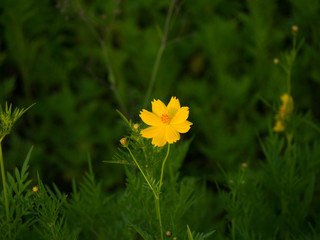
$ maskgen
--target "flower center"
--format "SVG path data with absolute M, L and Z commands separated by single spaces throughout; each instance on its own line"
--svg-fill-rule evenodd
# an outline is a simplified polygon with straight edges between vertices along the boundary
M 164 124 L 168 124 L 170 120 L 170 116 L 167 114 L 162 114 L 161 119 L 161 120 Z

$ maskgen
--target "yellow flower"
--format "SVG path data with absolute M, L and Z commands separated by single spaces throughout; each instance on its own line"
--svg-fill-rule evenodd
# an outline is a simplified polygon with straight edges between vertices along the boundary
M 279 107 L 279 111 L 278 113 L 275 117 L 276 122 L 274 127 L 273 128 L 274 131 L 276 132 L 280 132 L 285 130 L 285 122 L 289 119 L 289 115 L 292 114 L 293 110 L 293 98 L 288 94 L 286 93 L 281 96 L 282 105 Z
M 36 193 L 40 190 L 39 189 L 37 186 L 34 186 L 32 189 L 33 192 Z
M 152 113 L 144 109 L 141 111 L 139 116 L 141 117 L 142 121 L 151 126 L 147 128 L 140 131 L 141 135 L 146 138 L 152 138 L 152 144 L 159 147 L 163 146 L 167 143 L 172 144 L 180 139 L 180 133 L 184 133 L 188 132 L 192 123 L 187 120 L 189 113 L 189 107 L 181 107 L 179 101 L 176 97 L 172 97 L 167 107 L 162 101 L 158 100 L 152 100 Z
M 278 120 L 279 121 L 276 121 L 274 128 L 273 126 L 273 131 L 278 132 L 284 131 L 285 129 L 285 128 L 282 122 Z

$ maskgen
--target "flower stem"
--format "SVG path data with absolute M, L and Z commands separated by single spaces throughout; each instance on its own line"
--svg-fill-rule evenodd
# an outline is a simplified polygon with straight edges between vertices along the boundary
M 233 218 L 231 222 L 232 224 L 232 240 L 235 240 L 235 223 L 236 225 L 235 221 L 236 223 L 236 218 Z
M 158 192 L 159 196 L 160 195 L 162 184 L 163 177 L 164 167 L 170 151 L 170 145 L 168 142 L 168 145 L 167 152 L 162 164 L 161 173 L 159 185 Z
M 134 156 L 128 146 L 126 147 L 131 156 L 139 170 L 143 176 L 151 190 L 152 190 L 153 194 L 158 197 L 158 196 L 154 189 L 150 183 L 148 179 L 142 169 L 139 164 L 136 160 Z
M 287 75 L 287 87 L 288 91 L 287 89 L 289 95 L 291 95 L 291 66 L 289 70 L 288 68 Z
M 158 189 L 157 190 L 157 196 L 155 196 L 155 203 L 157 215 L 159 221 L 159 225 L 161 236 L 161 240 L 163 240 L 162 222 L 161 218 L 160 205 L 160 197 L 162 184 L 164 169 L 165 164 L 169 154 L 170 150 L 170 145 L 168 142 L 168 145 L 167 152 L 162 164 L 160 180 Z
M 159 223 L 159 227 L 161 239 L 162 240 L 164 239 L 162 227 L 162 223 L 160 205 L 160 196 L 162 183 L 163 179 L 164 167 L 170 151 L 170 144 L 168 144 L 167 152 L 162 164 L 160 180 L 158 189 L 155 191 L 139 164 L 136 160 L 134 156 L 128 146 L 126 147 L 133 160 L 141 173 L 146 181 L 148 185 L 152 191 L 154 195 L 155 205 L 156 212 Z
M 1 171 L 3 186 L 4 197 L 5 203 L 6 213 L 7 221 L 9 232 L 9 237 L 11 238 L 10 222 L 9 211 L 8 197 L 7 195 L 6 182 L 4 166 L 2 152 L 1 142 L 3 141 L 0 141 L 0 159 Z
M 236 228 L 236 217 L 234 216 L 235 217 L 231 220 L 232 228 L 232 240 L 235 240 L 236 238 L 236 230 L 235 232 Z M 236 204 L 236 193 L 234 189 L 232 191 L 232 198 L 233 204 Z
M 160 201 L 159 196 L 154 195 L 155 205 L 157 215 L 159 222 L 159 227 L 161 238 L 161 240 L 165 239 L 163 237 L 162 223 L 161 216 L 160 205 Z

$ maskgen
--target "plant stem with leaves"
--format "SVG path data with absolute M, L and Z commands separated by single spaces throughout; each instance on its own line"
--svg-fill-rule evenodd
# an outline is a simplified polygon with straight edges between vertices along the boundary
M 3 185 L 3 189 L 5 205 L 6 213 L 7 223 L 9 231 L 9 237 L 11 238 L 10 220 L 9 209 L 8 198 L 7 194 L 6 181 L 4 165 L 3 161 L 2 148 L 1 143 L 2 145 L 2 139 L 0 142 L 0 156 L 1 172 Z
M 143 176 L 149 187 L 153 193 L 154 197 L 155 204 L 155 208 L 157 216 L 159 223 L 159 228 L 161 239 L 162 240 L 164 239 L 163 231 L 162 226 L 161 210 L 160 205 L 160 198 L 162 183 L 163 179 L 164 171 L 165 164 L 169 154 L 170 150 L 170 144 L 168 144 L 167 152 L 165 157 L 162 163 L 160 179 L 159 184 L 156 190 L 154 188 L 151 184 L 148 178 L 144 172 L 128 146 L 126 146 L 126 148 L 128 151 L 131 157 L 135 163 L 139 170 Z

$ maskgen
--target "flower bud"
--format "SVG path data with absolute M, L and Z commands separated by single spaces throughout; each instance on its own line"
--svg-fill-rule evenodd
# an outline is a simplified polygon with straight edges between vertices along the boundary
M 172 235 L 172 231 L 168 230 L 167 230 L 165 234 L 166 234 L 167 237 L 171 237 Z
M 280 63 L 278 62 L 280 62 L 278 58 L 274 58 L 273 63 L 276 65 Z
M 299 27 L 297 25 L 293 25 L 291 28 L 291 30 L 293 34 L 297 34 L 299 30 Z
M 242 168 L 247 168 L 248 166 L 249 165 L 245 162 L 241 164 Z
M 126 146 L 128 143 L 128 142 L 127 138 L 122 138 L 120 141 L 120 142 L 122 146 Z
M 40 190 L 39 189 L 37 186 L 34 186 L 32 189 L 33 192 L 36 193 Z
M 138 130 L 140 125 L 137 123 L 136 122 L 133 126 L 134 129 L 137 130 Z

